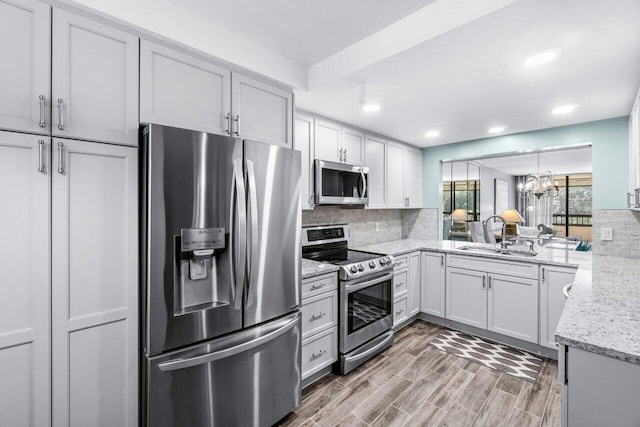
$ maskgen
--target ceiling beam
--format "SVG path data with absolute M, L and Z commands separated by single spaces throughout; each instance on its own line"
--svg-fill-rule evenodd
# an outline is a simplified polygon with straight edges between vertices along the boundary
M 511 4 L 518 0 L 436 0 L 425 7 L 373 34 L 353 44 L 331 56 L 311 66 L 308 70 L 307 85 L 310 90 L 346 76 L 398 54 L 402 52 Z

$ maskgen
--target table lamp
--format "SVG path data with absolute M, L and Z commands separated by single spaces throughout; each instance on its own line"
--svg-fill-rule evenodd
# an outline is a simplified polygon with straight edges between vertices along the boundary
M 506 209 L 499 215 L 504 219 L 505 223 L 505 233 L 506 237 L 517 237 L 517 223 L 523 223 L 524 219 L 517 210 L 513 209 Z

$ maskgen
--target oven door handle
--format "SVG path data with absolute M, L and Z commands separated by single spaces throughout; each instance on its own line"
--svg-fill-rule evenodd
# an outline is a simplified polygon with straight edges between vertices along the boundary
M 348 292 L 352 292 L 360 290 L 385 281 L 393 279 L 393 272 L 389 273 L 376 279 L 371 280 L 359 283 L 345 285 L 345 290 Z

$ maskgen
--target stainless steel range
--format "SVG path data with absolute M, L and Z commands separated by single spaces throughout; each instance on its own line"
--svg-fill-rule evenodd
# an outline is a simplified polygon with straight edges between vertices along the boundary
M 349 228 L 347 224 L 304 227 L 302 235 L 302 253 L 304 258 L 339 265 L 339 354 L 338 371 L 342 374 L 346 374 L 393 344 L 392 317 L 392 290 L 394 257 L 379 254 L 348 249 Z

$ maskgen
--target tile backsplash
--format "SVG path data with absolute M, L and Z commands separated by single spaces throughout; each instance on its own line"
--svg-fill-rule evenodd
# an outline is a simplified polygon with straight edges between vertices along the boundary
M 606 210 L 594 209 L 592 213 L 593 217 L 593 254 L 598 255 L 610 256 L 635 259 L 640 259 L 640 212 L 623 209 L 617 210 Z M 602 227 L 611 227 L 613 232 L 613 241 L 601 241 L 601 231 Z
M 437 209 L 346 209 L 335 206 L 316 206 L 314 210 L 303 210 L 302 215 L 302 225 L 345 223 L 349 223 L 351 232 L 350 246 L 353 247 L 405 238 L 410 238 L 428 240 L 437 240 Z M 377 222 L 379 226 L 379 231 L 374 230 Z

